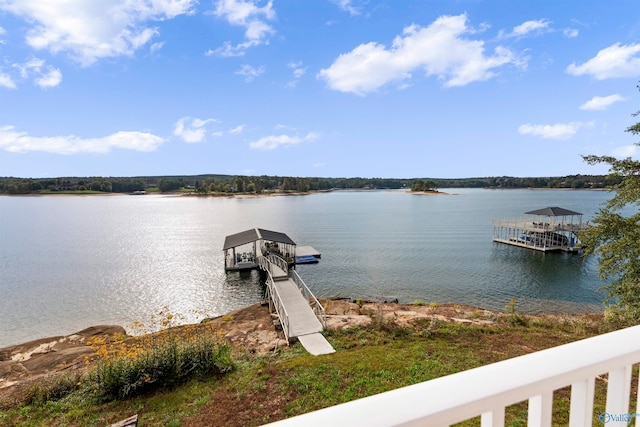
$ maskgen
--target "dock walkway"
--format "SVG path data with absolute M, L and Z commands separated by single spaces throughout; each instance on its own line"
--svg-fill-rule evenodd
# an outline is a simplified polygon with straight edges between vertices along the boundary
M 313 355 L 332 353 L 336 351 L 320 332 L 324 329 L 319 317 L 319 310 L 314 311 L 314 306 L 324 312 L 323 308 L 294 270 L 291 275 L 286 271 L 287 265 L 285 261 L 273 255 L 268 257 L 259 257 L 258 261 L 261 269 L 267 273 L 267 288 L 270 300 L 270 305 L 277 314 L 287 339 L 297 338 L 306 350 Z

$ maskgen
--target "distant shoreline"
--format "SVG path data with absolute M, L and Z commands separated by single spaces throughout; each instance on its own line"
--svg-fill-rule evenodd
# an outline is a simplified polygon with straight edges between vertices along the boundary
M 18 194 L 0 193 L 0 196 L 25 197 L 62 196 L 82 196 L 86 197 L 95 196 L 100 196 L 137 195 L 135 196 L 156 195 L 190 197 L 206 197 L 239 198 L 237 199 L 289 196 L 303 196 L 307 195 L 327 193 L 335 191 L 402 191 L 408 194 L 417 195 L 442 196 L 456 194 L 440 191 L 412 191 L 406 188 L 391 189 L 387 188 L 335 188 L 323 190 L 311 190 L 304 192 L 295 191 L 289 192 L 276 191 L 274 192 L 252 193 L 202 193 L 177 191 L 163 192 L 151 192 L 144 194 L 139 194 L 120 192 L 74 192 L 68 191 L 40 193 L 24 193 Z M 537 187 L 509 188 L 491 187 L 451 187 L 454 189 L 477 189 L 502 191 L 519 190 L 542 191 L 612 191 L 612 189 L 604 188 L 559 188 Z
M 408 194 L 419 195 L 439 196 L 452 195 L 454 194 L 435 190 L 432 191 L 409 191 Z

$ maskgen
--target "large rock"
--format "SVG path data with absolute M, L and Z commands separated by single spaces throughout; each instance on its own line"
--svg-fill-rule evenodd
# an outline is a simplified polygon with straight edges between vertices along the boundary
M 94 353 L 92 349 L 87 343 L 92 338 L 100 336 L 110 336 L 116 334 L 127 334 L 122 326 L 102 325 L 88 328 L 74 334 L 66 336 L 59 336 L 40 339 L 21 344 L 8 347 L 0 348 L 0 390 L 11 386 L 28 379 L 36 379 L 43 376 L 77 367 L 84 365 L 86 357 L 93 357 Z

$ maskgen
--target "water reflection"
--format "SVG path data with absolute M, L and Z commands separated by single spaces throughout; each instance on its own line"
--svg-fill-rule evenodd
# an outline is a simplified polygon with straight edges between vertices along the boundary
M 226 235 L 256 227 L 284 232 L 301 245 L 312 245 L 322 253 L 321 263 L 298 268 L 306 283 L 320 296 L 366 297 L 372 295 L 393 295 L 403 302 L 418 300 L 461 303 L 500 310 L 514 297 L 521 311 L 581 311 L 586 307 L 599 308 L 603 298 L 594 260 L 568 254 L 545 254 L 492 242 L 492 218 L 518 217 L 525 211 L 547 206 L 560 206 L 584 213 L 587 219 L 608 196 L 607 192 L 497 191 L 461 189 L 455 196 L 433 197 L 383 191 L 357 192 L 337 192 L 300 197 L 277 197 L 258 199 L 233 199 L 150 196 L 76 197 L 0 197 L 0 347 L 38 337 L 70 333 L 95 324 L 132 324 L 165 307 L 194 323 L 206 316 L 217 316 L 262 300 L 265 290 L 257 272 L 225 274 L 222 247 Z

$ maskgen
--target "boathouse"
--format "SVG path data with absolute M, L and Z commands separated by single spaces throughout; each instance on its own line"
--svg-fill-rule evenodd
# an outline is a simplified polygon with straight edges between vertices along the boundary
M 583 223 L 583 214 L 559 207 L 549 207 L 526 212 L 522 219 L 493 220 L 493 241 L 542 251 L 555 251 L 578 252 L 582 249 L 577 234 L 588 227 L 588 223 Z
M 290 264 L 294 263 L 296 254 L 296 244 L 290 237 L 283 233 L 257 228 L 226 236 L 223 248 L 225 261 L 225 271 L 248 270 L 258 268 L 258 257 L 272 254 L 277 255 L 285 260 Z

